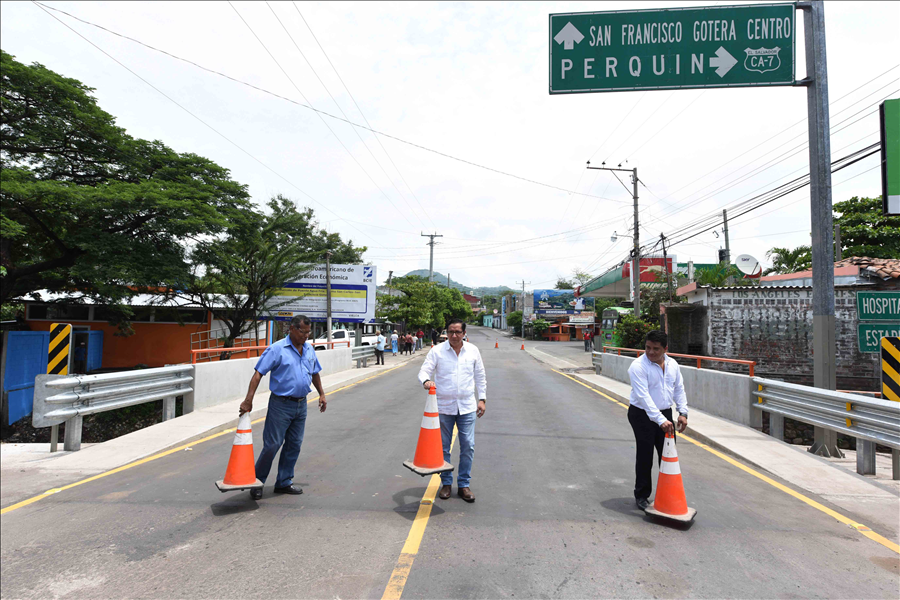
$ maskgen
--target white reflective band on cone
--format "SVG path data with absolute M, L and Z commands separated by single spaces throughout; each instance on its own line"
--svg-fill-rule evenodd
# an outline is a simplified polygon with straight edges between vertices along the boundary
M 240 416 L 238 425 L 236 429 L 239 430 L 251 430 L 252 426 L 250 415 L 249 413 L 245 413 Z
M 677 458 L 676 443 L 675 445 L 674 439 L 666 438 L 664 443 L 663 454 L 662 456 L 665 458 Z
M 439 417 L 433 417 L 423 416 L 421 428 L 426 429 L 440 429 Z
M 680 466 L 677 460 L 672 462 L 662 460 L 660 467 L 660 474 L 673 475 L 680 475 L 681 473 Z
M 237 433 L 234 440 L 233 445 L 252 445 L 252 433 Z
M 429 394 L 427 398 L 425 407 L 424 412 L 429 413 L 435 413 L 439 412 L 438 410 L 438 406 L 437 402 L 436 395 Z

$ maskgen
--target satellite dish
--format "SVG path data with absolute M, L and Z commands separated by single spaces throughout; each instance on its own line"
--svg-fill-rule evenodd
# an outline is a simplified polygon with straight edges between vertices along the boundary
M 745 274 L 746 278 L 757 278 L 761 276 L 762 270 L 757 259 L 750 255 L 744 254 L 738 256 L 736 259 L 736 266 L 741 272 Z

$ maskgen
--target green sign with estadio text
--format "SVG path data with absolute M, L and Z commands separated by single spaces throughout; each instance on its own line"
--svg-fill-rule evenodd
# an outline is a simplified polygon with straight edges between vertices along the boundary
M 550 94 L 656 89 L 763 86 L 770 85 L 793 85 L 795 76 L 795 8 L 793 4 L 762 4 L 758 5 L 556 14 L 550 14 Z
M 886 337 L 900 337 L 900 321 L 893 323 L 858 323 L 858 342 L 860 352 L 867 353 L 881 353 L 881 338 Z

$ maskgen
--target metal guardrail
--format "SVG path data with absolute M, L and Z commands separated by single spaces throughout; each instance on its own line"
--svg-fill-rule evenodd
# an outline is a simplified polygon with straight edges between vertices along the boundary
M 84 416 L 163 399 L 162 420 L 174 419 L 176 397 L 192 392 L 193 365 L 178 365 L 167 367 L 93 375 L 68 376 L 50 375 L 36 376 L 32 421 L 34 427 L 53 427 L 51 434 L 51 452 L 56 451 L 59 424 L 65 422 L 64 449 L 70 451 L 80 450 L 82 431 L 82 420 Z
M 900 403 L 864 396 L 760 378 L 752 378 L 758 389 L 751 395 L 757 399 L 755 408 L 770 413 L 770 434 L 779 439 L 783 438 L 783 416 L 857 438 L 857 472 L 861 474 L 875 474 L 875 443 L 892 447 L 892 475 L 894 480 L 900 480 Z
M 754 376 L 756 362 L 748 360 L 723 358 L 665 352 L 667 356 L 691 359 L 696 359 L 696 368 L 702 369 L 702 361 L 706 361 L 721 362 L 735 364 L 740 364 L 748 366 L 750 378 Z M 639 358 L 646 350 L 603 345 L 603 353 L 607 350 L 617 350 L 619 356 L 623 351 L 635 353 Z
M 366 368 L 368 359 L 375 357 L 375 346 L 368 345 L 370 346 L 363 346 L 353 347 L 351 350 L 351 360 L 356 360 L 356 368 Z
M 596 374 L 600 376 L 602 367 L 602 352 L 592 351 L 592 364 Z

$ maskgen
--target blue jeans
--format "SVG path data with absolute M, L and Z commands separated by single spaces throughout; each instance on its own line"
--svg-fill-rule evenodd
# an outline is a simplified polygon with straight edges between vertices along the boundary
M 290 400 L 272 393 L 270 396 L 263 434 L 263 448 L 257 460 L 255 468 L 257 478 L 264 483 L 270 471 L 276 453 L 281 450 L 275 487 L 286 487 L 292 485 L 295 465 L 299 456 L 304 435 L 307 412 L 307 402 L 305 398 L 298 401 Z
M 470 487 L 471 469 L 474 456 L 474 433 L 477 411 L 463 415 L 450 415 L 440 414 L 439 418 L 441 429 L 444 460 L 449 463 L 451 458 L 450 452 L 454 423 L 457 428 L 460 447 L 459 461 L 457 475 L 457 488 Z M 442 485 L 452 485 L 452 472 L 443 472 L 441 476 Z

